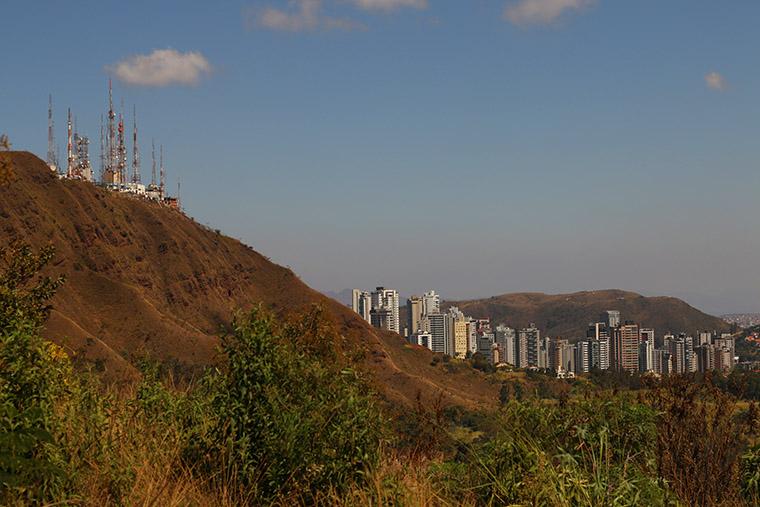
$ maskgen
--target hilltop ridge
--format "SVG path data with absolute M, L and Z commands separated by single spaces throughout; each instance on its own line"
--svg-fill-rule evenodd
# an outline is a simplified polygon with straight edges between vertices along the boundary
M 631 320 L 644 327 L 653 328 L 658 336 L 671 332 L 728 331 L 731 326 L 722 319 L 705 313 L 677 298 L 665 296 L 648 297 L 637 293 L 618 289 L 608 289 L 561 294 L 548 294 L 537 292 L 513 293 L 480 299 L 444 302 L 446 307 L 456 306 L 466 313 L 475 317 L 487 317 L 498 323 L 505 323 L 514 327 L 523 327 L 534 322 L 546 335 L 573 338 L 585 336 L 587 323 L 596 321 L 600 313 L 607 310 L 620 310 L 622 320 Z
M 374 329 L 347 308 L 307 286 L 291 270 L 273 263 L 249 246 L 203 226 L 176 210 L 103 189 L 90 183 L 57 178 L 42 160 L 29 152 L 8 152 L 16 176 L 9 186 L 0 188 L 0 242 L 7 244 L 17 239 L 37 247 L 52 243 L 57 251 L 53 272 L 67 275 L 67 281 L 52 301 L 53 309 L 44 334 L 77 359 L 91 364 L 112 382 L 136 378 L 135 357 L 147 355 L 191 371 L 215 363 L 219 335 L 236 310 L 260 304 L 283 316 L 319 304 L 326 310 L 342 334 L 343 346 L 352 347 L 362 359 L 360 366 L 370 373 L 381 393 L 388 399 L 411 405 L 418 392 L 430 399 L 442 392 L 448 402 L 472 406 L 494 403 L 497 398 L 496 388 L 475 370 L 450 375 L 430 365 L 432 355 L 424 348 L 408 346 L 400 336 Z

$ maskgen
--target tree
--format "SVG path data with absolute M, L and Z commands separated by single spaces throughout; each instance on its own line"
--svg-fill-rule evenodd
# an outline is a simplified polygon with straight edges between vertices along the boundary
M 500 401 L 502 405 L 506 404 L 510 399 L 511 392 L 510 391 L 509 382 L 503 381 L 501 385 L 499 397 Z
M 67 371 L 64 351 L 41 338 L 39 331 L 49 310 L 48 301 L 62 282 L 62 278 L 53 279 L 41 275 L 43 268 L 52 259 L 54 252 L 51 246 L 36 253 L 26 244 L 0 248 L 0 436 L 0 503 L 6 504 L 5 500 L 19 494 L 32 503 L 43 498 L 51 498 L 62 483 L 63 475 L 60 464 L 66 462 L 53 438 L 56 417 L 53 407 L 66 388 L 63 379 Z
M 56 278 L 42 275 L 42 270 L 51 260 L 54 256 L 55 250 L 52 246 L 43 247 L 38 253 L 34 253 L 30 245 L 16 243 L 6 247 L 0 247 L 0 330 L 5 332 L 11 324 L 24 322 L 38 329 L 44 322 L 50 310 L 49 300 L 64 281 L 64 277 L 60 276 Z

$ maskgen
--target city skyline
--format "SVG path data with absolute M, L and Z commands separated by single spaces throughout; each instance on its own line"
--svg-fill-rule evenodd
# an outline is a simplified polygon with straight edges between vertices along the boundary
M 242 2 L 221 7 L 198 3 L 61 5 L 51 2 L 32 12 L 18 3 L 6 7 L 2 29 L 11 43 L 0 79 L 0 118 L 15 147 L 45 157 L 48 95 L 53 93 L 57 139 L 62 140 L 67 107 L 78 113 L 78 128 L 95 141 L 109 74 L 117 94 L 139 110 L 143 155 L 152 136 L 169 146 L 174 174 L 182 173 L 183 202 L 189 214 L 242 240 L 281 264 L 290 266 L 308 283 L 321 291 L 373 285 L 377 279 L 407 295 L 430 285 L 457 300 L 526 291 L 557 293 L 618 287 L 648 295 L 674 295 L 711 314 L 760 312 L 760 271 L 756 264 L 759 171 L 760 75 L 752 54 L 760 39 L 754 27 L 760 8 L 754 1 L 736 1 L 729 9 L 708 1 L 640 2 L 630 6 L 612 2 L 494 1 L 468 3 L 429 0 Z M 31 27 L 46 27 L 42 38 Z
M 547 371 L 563 378 L 607 370 L 646 375 L 664 375 L 731 370 L 736 366 L 751 368 L 752 361 L 741 362 L 742 358 L 736 355 L 735 334 L 700 328 L 695 336 L 683 331 L 657 330 L 625 317 L 620 310 L 605 310 L 589 323 L 583 336 L 562 337 L 545 333 L 532 321 L 527 327 L 510 327 L 515 324 L 507 318 L 493 319 L 468 316 L 454 305 L 442 310 L 440 295 L 431 289 L 420 296 L 410 296 L 406 301 L 406 324 L 401 332 L 399 316 L 400 302 L 397 290 L 379 286 L 373 291 L 352 289 L 350 308 L 373 327 L 401 335 L 410 345 L 422 347 L 445 359 L 471 360 L 474 368 L 512 368 Z

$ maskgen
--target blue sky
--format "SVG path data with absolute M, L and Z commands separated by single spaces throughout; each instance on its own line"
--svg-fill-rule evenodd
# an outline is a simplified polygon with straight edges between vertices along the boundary
M 46 155 L 47 95 L 54 94 L 58 141 L 63 147 L 66 107 L 73 107 L 81 130 L 97 143 L 100 115 L 105 109 L 107 76 L 113 74 L 115 96 L 138 110 L 145 176 L 151 137 L 164 144 L 171 186 L 181 176 L 183 201 L 190 216 L 241 239 L 279 263 L 291 266 L 308 283 L 321 290 L 387 285 L 407 294 L 433 288 L 450 298 L 480 297 L 523 290 L 557 292 L 615 287 L 656 295 L 676 295 L 709 312 L 760 311 L 760 64 L 760 1 L 640 0 L 631 3 L 609 0 L 272 0 L 247 2 L 5 2 L 0 21 L 4 49 L 0 75 L 0 131 L 8 133 L 16 148 Z

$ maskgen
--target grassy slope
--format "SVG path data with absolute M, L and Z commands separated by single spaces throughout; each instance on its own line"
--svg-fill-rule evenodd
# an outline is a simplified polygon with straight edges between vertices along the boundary
M 514 327 L 523 327 L 534 321 L 545 334 L 573 338 L 585 336 L 587 323 L 596 321 L 601 312 L 607 310 L 621 310 L 621 319 L 634 321 L 645 327 L 653 327 L 658 335 L 672 332 L 684 331 L 695 333 L 700 330 L 728 331 L 730 326 L 722 319 L 703 313 L 679 299 L 671 297 L 645 297 L 635 293 L 619 290 L 601 290 L 555 295 L 540 293 L 517 293 L 476 300 L 447 302 L 447 306 L 456 306 L 469 315 L 480 318 L 488 317 L 497 323 L 505 322 Z
M 117 381 L 136 377 L 131 361 L 135 356 L 148 354 L 162 360 L 173 360 L 186 367 L 206 366 L 215 360 L 218 333 L 237 310 L 260 302 L 281 315 L 301 310 L 316 302 L 327 309 L 341 332 L 346 344 L 363 356 L 362 364 L 372 375 L 380 389 L 390 400 L 412 404 L 418 391 L 429 400 L 443 390 L 448 401 L 468 406 L 491 404 L 497 400 L 499 390 L 474 370 L 452 375 L 430 366 L 430 352 L 407 345 L 398 335 L 376 331 L 342 305 L 304 285 L 291 270 L 275 264 L 241 242 L 205 228 L 179 212 L 122 195 L 110 193 L 91 184 L 57 179 L 40 159 L 28 152 L 9 152 L 17 175 L 11 185 L 0 189 L 0 245 L 18 239 L 39 246 L 52 242 L 58 249 L 54 271 L 67 274 L 67 282 L 53 301 L 54 310 L 47 326 L 47 335 L 71 354 L 102 367 L 107 378 Z

